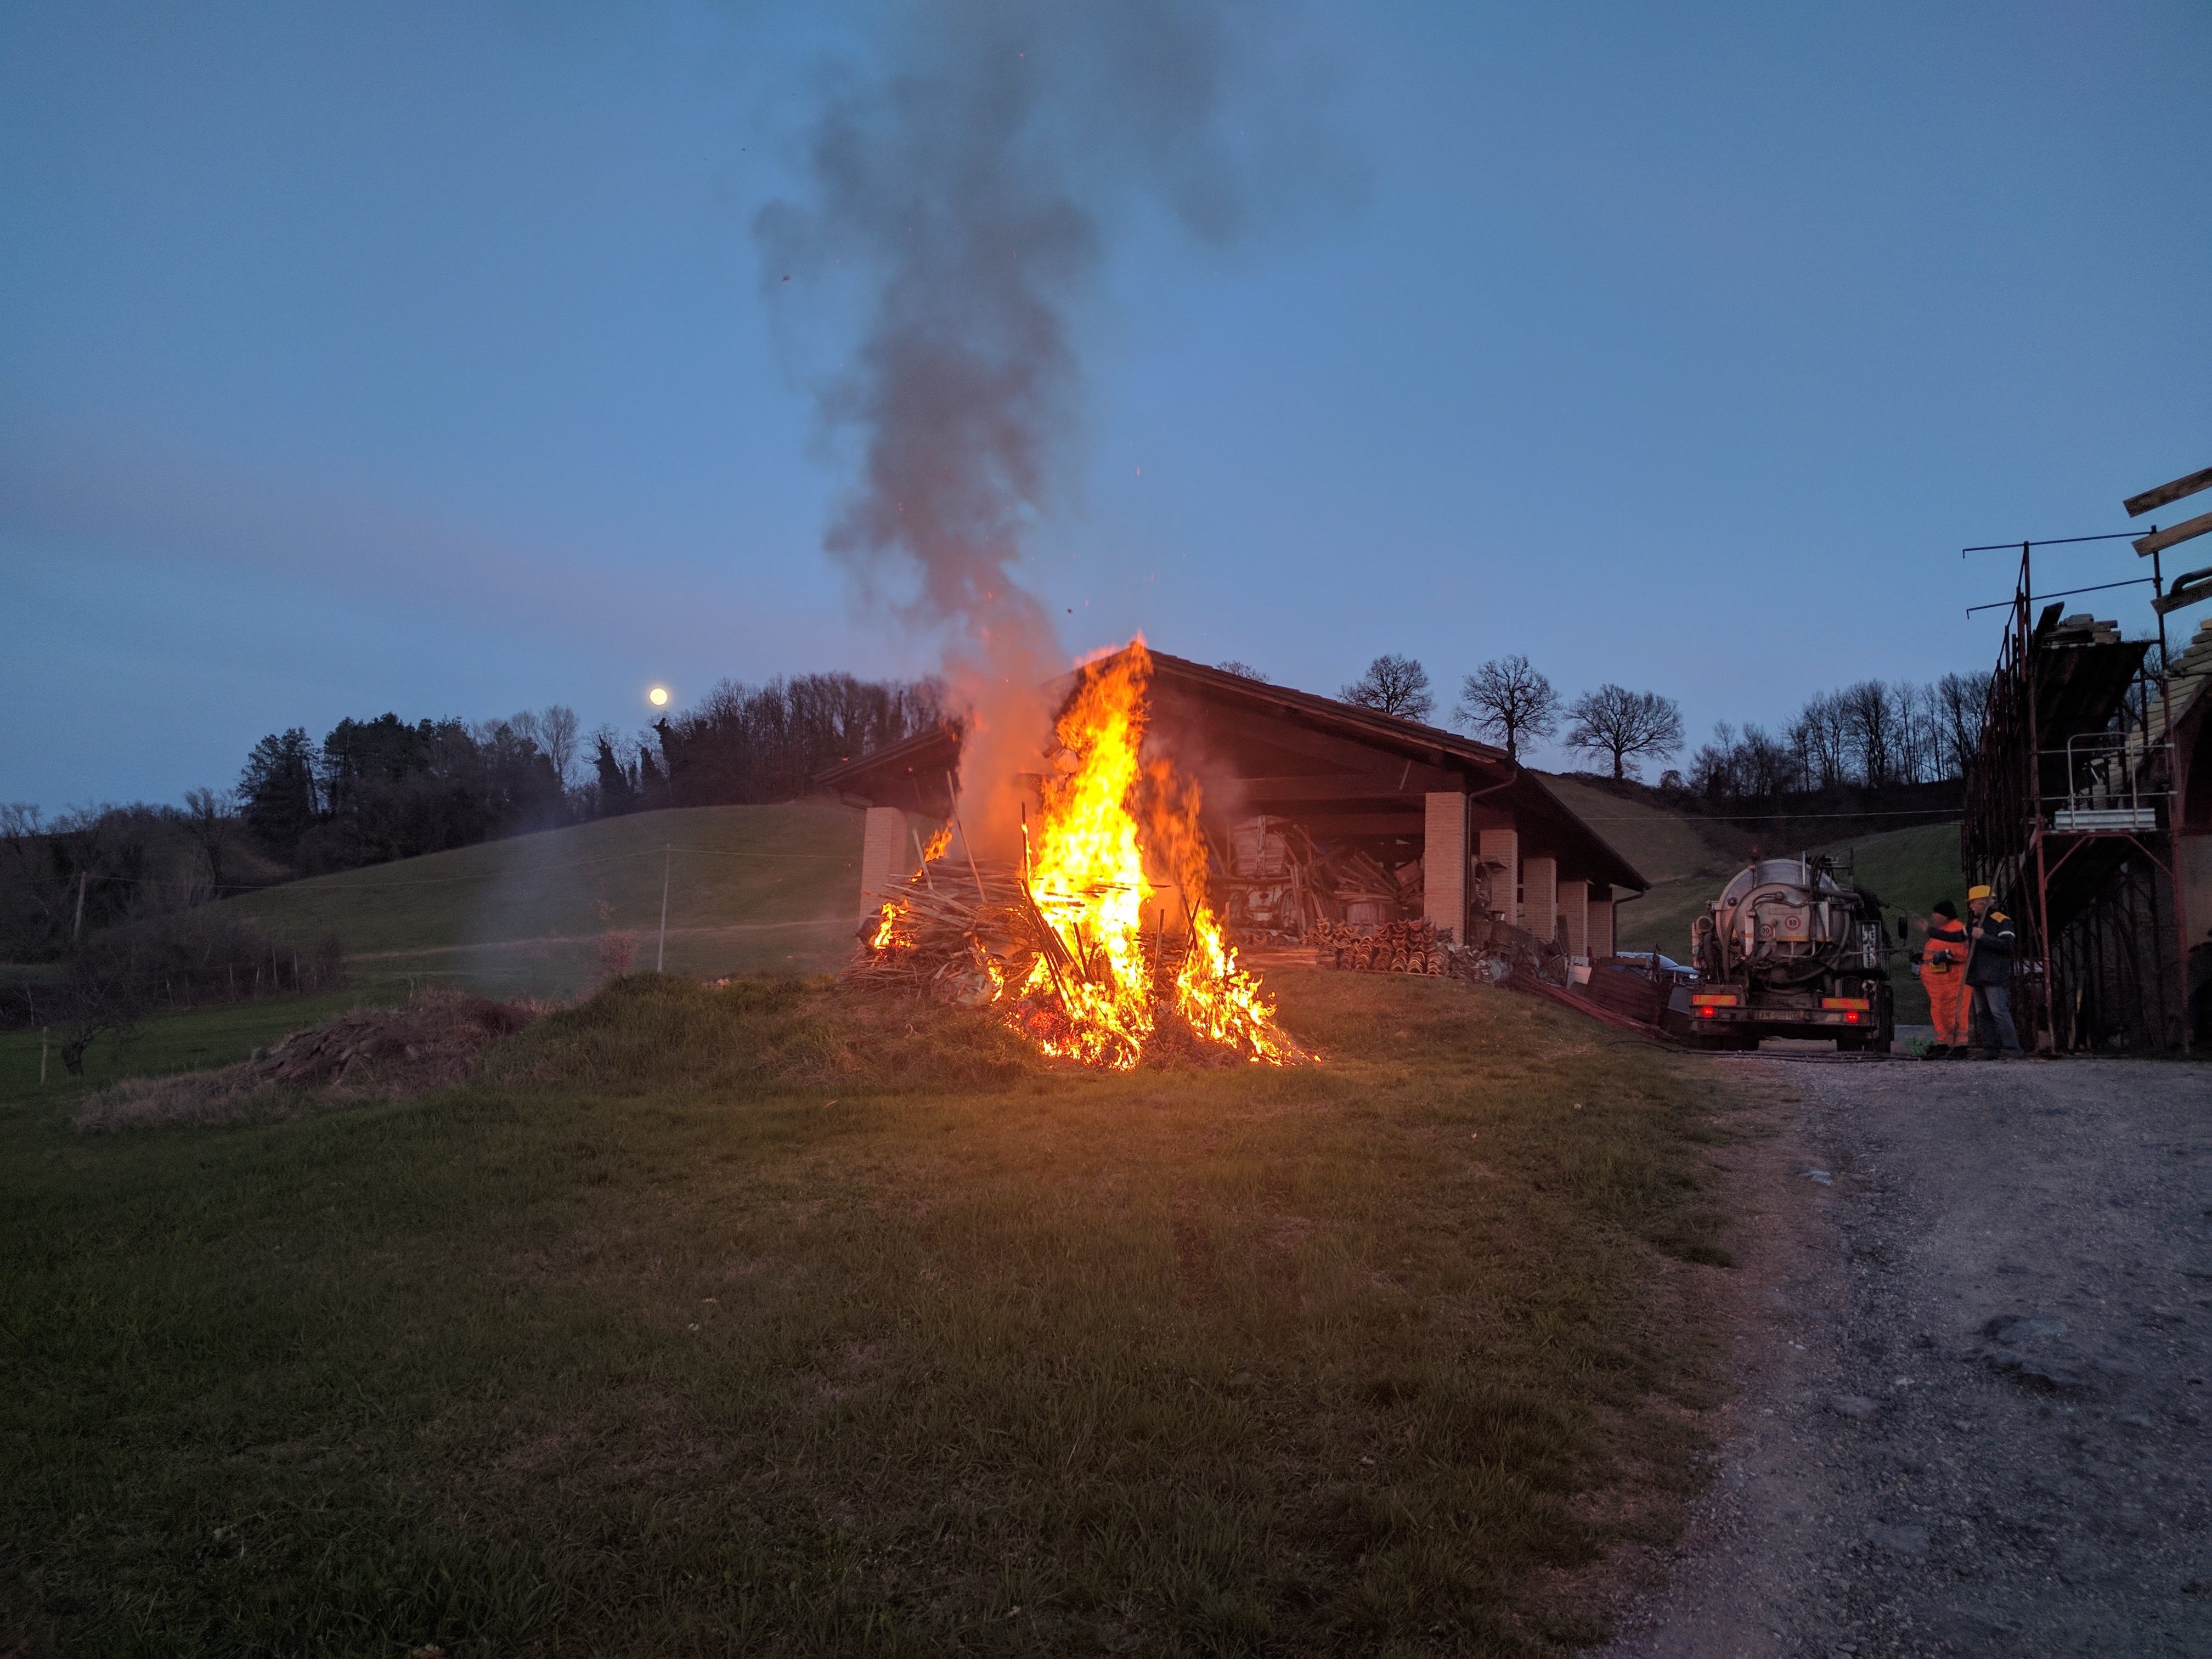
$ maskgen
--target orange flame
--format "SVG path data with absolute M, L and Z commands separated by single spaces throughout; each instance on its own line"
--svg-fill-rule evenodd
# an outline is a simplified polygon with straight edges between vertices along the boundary
M 1156 1028 L 1160 996 L 1145 939 L 1147 911 L 1164 910 L 1164 893 L 1146 873 L 1146 845 L 1164 865 L 1185 916 L 1189 944 L 1167 1000 L 1198 1036 L 1263 1062 L 1281 1064 L 1302 1055 L 1279 1028 L 1257 981 L 1241 967 L 1206 898 L 1206 858 L 1195 785 L 1177 777 L 1165 761 L 1140 762 L 1150 656 L 1140 641 L 1086 670 L 1056 728 L 1060 764 L 1043 783 L 1042 817 L 1028 841 L 1027 887 L 1038 911 L 1067 947 L 1072 962 L 1039 958 L 1015 994 L 1057 1006 L 1061 1019 L 1019 1019 L 1047 1052 L 1118 1070 L 1134 1066 Z
M 867 947 L 872 951 L 881 952 L 913 948 L 914 942 L 908 924 L 910 919 L 905 907 L 896 900 L 886 901 L 880 908 L 874 931 L 869 937 Z

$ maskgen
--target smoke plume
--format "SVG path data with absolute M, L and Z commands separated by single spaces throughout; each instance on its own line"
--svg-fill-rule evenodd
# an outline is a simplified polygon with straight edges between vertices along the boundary
M 1080 313 L 1098 286 L 1110 230 L 1146 209 L 1159 210 L 1205 242 L 1226 244 L 1277 204 L 1328 180 L 1320 149 L 1284 131 L 1291 102 L 1259 96 L 1273 32 L 1257 28 L 1263 15 L 1194 0 L 1084 0 L 1054 4 L 957 0 L 908 8 L 872 68 L 833 77 L 804 143 L 805 199 L 772 204 L 755 221 L 763 286 L 773 302 L 801 286 L 854 307 L 856 341 L 819 392 L 828 434 L 857 441 L 854 476 L 823 541 L 866 604 L 944 641 L 945 677 L 967 721 L 961 810 L 979 839 L 1010 830 L 1020 773 L 1036 771 L 1050 726 L 1040 686 L 1068 665 L 1045 610 L 1018 577 L 1025 537 L 1064 503 L 1074 475 L 1081 413 Z

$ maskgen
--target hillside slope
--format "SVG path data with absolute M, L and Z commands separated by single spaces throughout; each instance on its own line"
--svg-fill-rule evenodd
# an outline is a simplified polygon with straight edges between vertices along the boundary
M 1655 884 L 1692 876 L 1720 875 L 1738 866 L 1748 857 L 1755 838 L 1734 824 L 1690 817 L 1670 809 L 1638 787 L 1584 776 L 1544 775 L 1541 781 L 1563 804 L 1580 817 Z
M 654 965 L 666 854 L 668 969 L 702 976 L 763 970 L 828 971 L 844 959 L 857 919 L 857 884 L 863 816 L 858 810 L 818 800 L 771 805 L 677 809 L 595 822 L 283 885 L 224 902 L 226 908 L 283 943 L 305 951 L 332 935 L 342 942 L 356 982 L 447 982 L 506 994 L 563 994 L 589 982 L 610 929 L 634 933 L 640 967 Z

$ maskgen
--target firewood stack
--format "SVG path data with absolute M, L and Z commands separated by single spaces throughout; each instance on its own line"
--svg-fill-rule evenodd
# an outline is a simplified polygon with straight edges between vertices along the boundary
M 1370 925 L 1322 921 L 1313 929 L 1316 966 L 1358 971 L 1407 973 L 1440 977 L 1445 971 L 1445 951 L 1432 923 L 1423 919 Z

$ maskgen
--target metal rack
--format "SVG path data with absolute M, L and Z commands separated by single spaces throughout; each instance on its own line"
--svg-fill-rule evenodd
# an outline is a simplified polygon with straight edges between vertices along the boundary
M 2163 716 L 2166 686 L 2142 668 L 2149 644 L 2092 636 L 2077 645 L 2053 634 L 2057 605 L 2039 623 L 2033 614 L 2032 544 L 2023 544 L 2009 627 L 1993 678 L 1979 751 L 1966 776 L 1961 854 L 1970 879 L 1991 887 L 2016 924 L 2017 1014 L 2035 1043 L 2061 1053 L 2113 1047 L 2187 1048 L 2191 1037 L 2181 993 L 2185 955 L 2172 823 L 2172 757 Z

